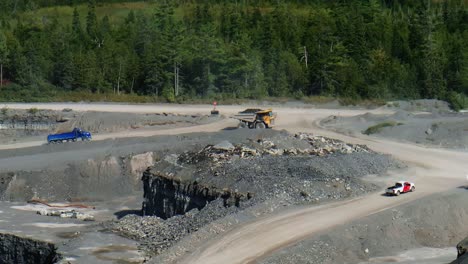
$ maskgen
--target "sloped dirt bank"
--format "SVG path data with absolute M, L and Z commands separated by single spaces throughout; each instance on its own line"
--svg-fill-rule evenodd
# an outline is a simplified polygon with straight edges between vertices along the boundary
M 125 156 L 114 156 L 96 157 L 81 161 L 73 161 L 63 164 L 50 165 L 43 169 L 27 171 L 21 170 L 10 172 L 0 173 L 0 200 L 7 201 L 25 201 L 33 199 L 42 199 L 50 201 L 77 200 L 103 200 L 112 197 L 117 197 L 123 195 L 128 195 L 140 190 L 141 186 L 140 180 L 141 174 L 148 166 L 154 163 L 156 157 L 153 151 L 139 154 L 132 154 Z
M 50 201 L 77 200 L 103 200 L 142 192 L 141 176 L 146 169 L 169 153 L 180 152 L 192 149 L 200 144 L 216 144 L 224 138 L 229 138 L 235 143 L 263 133 L 274 133 L 270 131 L 221 131 L 223 132 L 170 136 L 158 136 L 143 138 L 135 138 L 89 142 L 80 142 L 56 145 L 47 145 L 29 148 L 0 151 L 0 200 L 11 201 L 26 201 L 33 198 L 42 199 Z
M 27 110 L 9 109 L 5 107 L 0 109 L 0 144 L 6 144 L 14 142 L 19 142 L 34 138 L 44 138 L 51 133 L 59 133 L 69 131 L 76 127 L 89 131 L 94 135 L 102 133 L 110 133 L 122 131 L 131 131 L 135 129 L 162 129 L 191 126 L 209 123 L 220 119 L 217 117 L 213 117 L 206 115 L 182 115 L 167 113 L 154 113 L 148 114 L 126 113 L 96 112 L 91 111 L 87 112 L 79 112 L 72 109 L 65 109 L 61 111 L 44 110 L 33 108 Z
M 468 219 L 468 205 L 466 201 L 468 197 L 468 192 L 464 189 L 458 189 L 448 193 L 444 193 L 420 199 L 405 205 L 381 212 L 343 226 L 335 228 L 314 238 L 303 241 L 295 245 L 277 252 L 264 259 L 261 263 L 277 264 L 296 263 L 308 263 L 312 264 L 319 263 L 359 263 L 374 257 L 382 257 L 391 256 L 410 249 L 425 247 L 442 248 L 451 247 L 455 250 L 455 245 L 468 234 L 468 227 L 466 223 Z
M 321 121 L 321 125 L 329 129 L 332 129 L 345 134 L 366 134 L 405 142 L 409 142 L 431 146 L 447 148 L 468 150 L 468 114 L 464 113 L 442 112 L 413 113 L 401 110 L 399 110 L 393 114 L 374 114 L 368 113 L 361 115 L 350 117 L 342 117 L 332 116 Z

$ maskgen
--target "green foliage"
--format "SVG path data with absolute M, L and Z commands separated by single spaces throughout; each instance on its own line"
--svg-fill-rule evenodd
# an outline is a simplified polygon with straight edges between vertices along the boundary
M 379 123 L 379 124 L 372 126 L 369 127 L 364 131 L 361 133 L 368 135 L 379 133 L 383 128 L 387 127 L 391 127 L 399 125 L 403 125 L 403 123 L 398 123 L 393 121 L 389 121 L 387 122 Z
M 7 106 L 4 106 L 0 111 L 3 116 L 7 115 L 8 111 L 9 110 Z
M 80 98 L 83 91 L 95 93 L 100 101 L 104 95 L 116 94 L 115 99 L 135 94 L 149 100 L 162 100 L 173 102 L 219 98 L 223 100 L 258 99 L 272 97 L 317 98 L 340 98 L 341 104 L 381 104 L 384 100 L 427 98 L 449 99 L 454 108 L 462 107 L 464 96 L 468 95 L 468 34 L 467 9 L 461 0 L 433 1 L 430 6 L 424 1 L 263 1 L 235 3 L 231 1 L 186 1 L 58 0 L 5 0 L 0 2 L 0 63 L 3 67 L 5 83 L 14 83 L 0 90 L 0 97 L 8 101 L 42 101 L 69 93 Z
M 307 96 L 309 97 L 304 97 L 300 98 L 303 102 L 311 104 L 322 104 L 329 103 L 335 100 L 336 99 L 332 97 L 320 96 Z
M 31 108 L 27 110 L 28 113 L 32 115 L 34 115 L 40 111 L 36 108 Z
M 358 98 L 344 97 L 338 99 L 339 104 L 343 106 L 365 106 L 370 108 L 373 107 L 377 107 L 385 105 L 386 103 L 384 100 L 380 99 L 366 99 Z
M 468 109 L 468 97 L 465 95 L 459 93 L 453 92 L 451 92 L 447 98 L 448 103 L 449 103 L 451 108 L 456 111 L 459 111 L 464 109 Z

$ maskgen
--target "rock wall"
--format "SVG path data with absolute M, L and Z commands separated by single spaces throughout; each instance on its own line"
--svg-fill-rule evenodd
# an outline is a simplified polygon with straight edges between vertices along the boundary
M 61 259 L 61 255 L 57 253 L 55 245 L 50 243 L 24 238 L 9 234 L 0 234 L 0 263 L 30 264 L 50 264 L 57 263 Z
M 152 152 L 131 155 L 122 157 L 112 156 L 108 156 L 63 164 L 52 164 L 49 168 L 38 171 L 21 171 L 0 173 L 0 200 L 13 201 L 24 201 L 35 198 L 51 201 L 76 200 L 98 200 L 107 199 L 124 195 L 129 195 L 137 191 L 141 190 L 141 178 L 142 172 L 158 157 Z
M 457 244 L 457 259 L 450 264 L 468 264 L 468 237 L 466 238 Z
M 208 203 L 221 197 L 225 207 L 234 206 L 239 206 L 242 201 L 247 200 L 251 198 L 251 194 L 247 193 L 245 194 L 232 191 L 228 189 L 220 189 L 213 186 L 205 186 L 195 181 L 183 181 L 177 178 L 162 174 L 157 173 L 153 173 L 148 170 L 143 174 L 144 200 L 142 210 L 144 215 L 149 216 L 154 215 L 166 219 L 176 215 L 182 215 L 195 208 L 200 209 L 204 208 Z

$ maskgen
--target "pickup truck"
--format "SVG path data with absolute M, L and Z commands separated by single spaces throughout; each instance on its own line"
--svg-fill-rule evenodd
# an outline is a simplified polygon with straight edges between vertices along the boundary
M 389 195 L 393 195 L 398 196 L 403 193 L 412 192 L 416 191 L 415 190 L 415 184 L 411 182 L 405 181 L 399 181 L 395 183 L 395 185 L 388 188 L 387 187 L 386 194 Z
M 56 134 L 52 134 L 48 135 L 47 139 L 48 143 L 59 143 L 73 141 L 77 141 L 80 137 L 82 141 L 87 141 L 91 140 L 91 133 L 86 131 L 84 131 L 78 128 L 74 128 L 73 131 L 65 133 Z

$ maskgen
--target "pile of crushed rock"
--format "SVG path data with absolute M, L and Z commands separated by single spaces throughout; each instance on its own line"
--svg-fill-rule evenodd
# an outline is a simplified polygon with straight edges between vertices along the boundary
M 245 209 L 254 207 L 263 212 L 262 205 L 268 206 L 274 204 L 285 206 L 303 204 L 315 204 L 323 202 L 350 198 L 378 190 L 379 186 L 361 179 L 365 175 L 382 173 L 390 169 L 398 168 L 402 165 L 386 155 L 381 155 L 370 150 L 365 146 L 348 144 L 340 141 L 304 133 L 294 135 L 281 133 L 271 136 L 258 138 L 238 144 L 231 144 L 227 140 L 215 145 L 208 145 L 193 151 L 187 151 L 179 154 L 174 153 L 163 158 L 144 174 L 147 181 L 164 179 L 166 186 L 174 184 L 175 192 L 169 199 L 164 197 L 165 190 L 145 189 L 145 192 L 159 192 L 151 197 L 162 197 L 160 203 L 172 202 L 176 203 L 187 202 L 200 196 L 192 197 L 191 186 L 202 185 L 215 190 L 231 191 L 233 193 L 249 193 L 249 198 L 236 205 L 225 205 L 221 196 L 214 200 L 206 201 L 206 206 L 190 210 L 181 215 L 176 215 L 165 220 L 155 216 L 127 216 L 109 226 L 110 229 L 123 235 L 140 241 L 143 248 L 153 254 L 158 254 L 189 234 L 193 233 L 210 223 L 226 216 L 236 214 Z
M 357 152 L 360 153 L 368 153 L 371 151 L 364 145 L 358 145 L 348 144 L 342 141 L 304 133 L 300 133 L 293 136 L 282 136 L 266 139 L 259 139 L 248 144 L 241 144 L 233 145 L 228 140 L 215 145 L 209 145 L 197 152 L 186 152 L 179 156 L 178 163 L 195 164 L 209 157 L 213 162 L 224 161 L 238 157 L 243 158 L 255 156 L 271 155 L 275 156 L 280 155 L 306 155 L 325 156 L 331 154 L 349 154 Z

